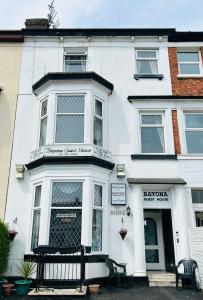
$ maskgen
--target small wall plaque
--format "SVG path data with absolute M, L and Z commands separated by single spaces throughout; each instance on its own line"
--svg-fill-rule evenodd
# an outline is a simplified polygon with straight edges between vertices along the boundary
M 126 205 L 126 184 L 120 183 L 112 183 L 111 186 L 111 204 L 114 205 Z

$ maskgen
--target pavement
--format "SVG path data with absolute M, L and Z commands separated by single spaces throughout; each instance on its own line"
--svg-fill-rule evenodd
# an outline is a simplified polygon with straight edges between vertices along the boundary
M 203 291 L 199 292 L 187 289 L 183 289 L 177 290 L 174 288 L 139 287 L 138 287 L 127 289 L 108 289 L 102 288 L 99 294 L 95 295 L 88 295 L 84 297 L 80 297 L 48 296 L 37 296 L 33 297 L 29 296 L 18 296 L 14 294 L 10 296 L 6 297 L 4 296 L 0 297 L 0 300 L 53 300 L 57 299 L 60 300 L 67 300 L 68 298 L 72 300 L 83 300 L 81 299 L 88 300 L 159 300 L 174 300 L 178 299 L 191 300 L 189 299 L 203 300 Z

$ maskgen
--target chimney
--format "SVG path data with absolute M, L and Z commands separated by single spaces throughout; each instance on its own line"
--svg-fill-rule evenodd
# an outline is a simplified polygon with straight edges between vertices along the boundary
M 34 18 L 32 19 L 26 19 L 25 24 L 26 29 L 47 29 L 49 28 L 49 24 L 48 19 L 44 18 Z

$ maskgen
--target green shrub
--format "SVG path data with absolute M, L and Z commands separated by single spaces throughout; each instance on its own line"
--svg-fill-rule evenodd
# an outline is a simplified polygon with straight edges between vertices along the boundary
M 0 275 L 6 271 L 8 264 L 8 258 L 10 245 L 10 241 L 8 235 L 8 228 L 6 224 L 4 224 L 0 219 Z

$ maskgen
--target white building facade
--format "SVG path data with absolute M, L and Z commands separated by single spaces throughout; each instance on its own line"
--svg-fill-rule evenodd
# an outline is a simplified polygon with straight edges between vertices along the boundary
M 202 204 L 192 204 L 191 188 L 202 191 L 202 154 L 177 153 L 174 141 L 175 124 L 173 120 L 173 111 L 177 112 L 179 127 L 181 149 L 186 142 L 185 133 L 181 125 L 186 110 L 196 112 L 201 109 L 201 99 L 195 96 L 193 100 L 189 97 L 173 95 L 168 47 L 177 47 L 177 43 L 171 44 L 168 37 L 177 34 L 173 29 L 144 30 L 140 29 L 97 29 L 71 29 L 25 29 L 20 81 L 9 186 L 5 221 L 10 224 L 15 220 L 18 233 L 11 248 L 9 275 L 16 274 L 11 266 L 26 255 L 32 255 L 32 249 L 40 245 L 63 246 L 80 244 L 93 247 L 91 253 L 92 263 L 87 264 L 86 273 L 87 278 L 107 277 L 108 271 L 105 265 L 105 260 L 108 256 L 120 263 L 126 263 L 128 275 L 146 278 L 147 270 L 161 270 L 174 271 L 175 264 L 181 259 L 190 256 L 189 229 L 196 226 L 194 209 L 199 212 L 203 209 Z M 16 165 L 24 165 L 25 169 L 21 179 L 16 178 Z M 127 234 L 123 240 L 118 232 L 123 228 L 127 230 Z

